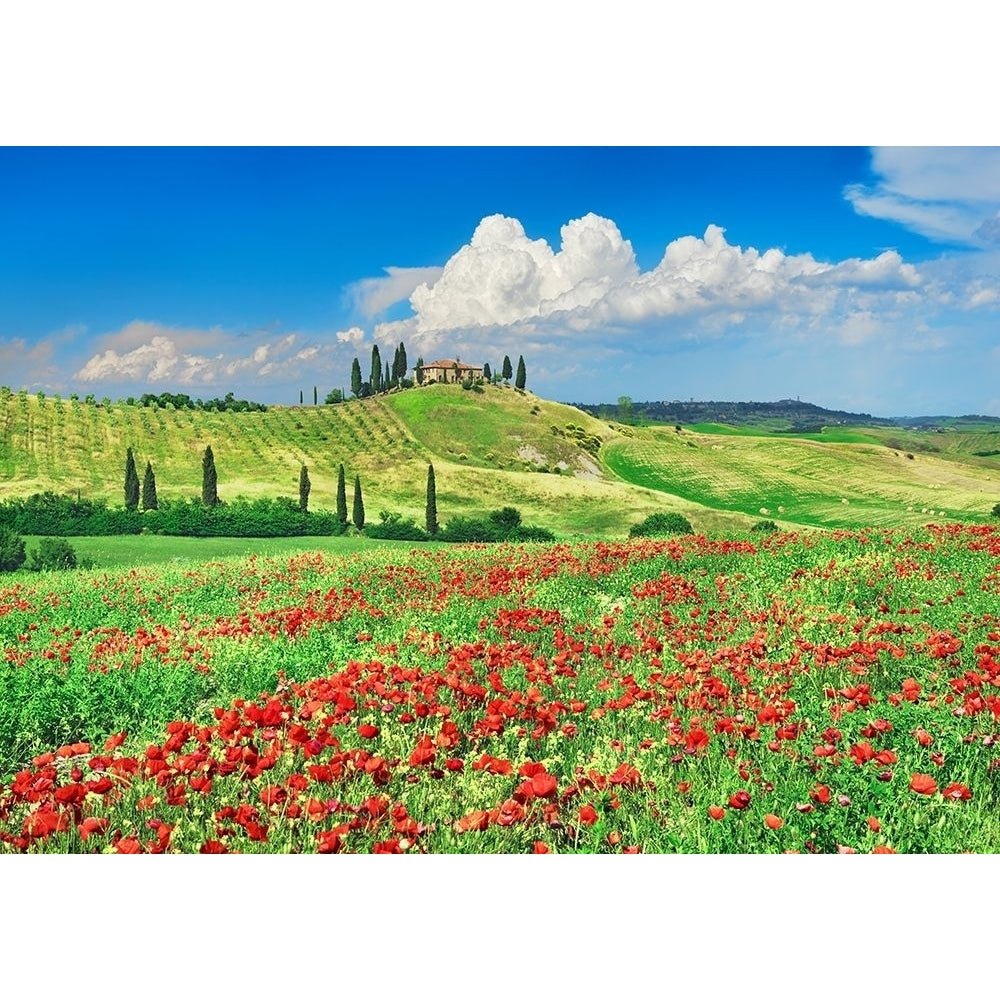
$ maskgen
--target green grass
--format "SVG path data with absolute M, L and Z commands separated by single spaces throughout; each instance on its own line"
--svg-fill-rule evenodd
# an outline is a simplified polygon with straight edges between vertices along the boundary
M 259 539 L 251 538 L 195 538 L 149 535 L 127 536 L 79 536 L 68 539 L 80 560 L 87 560 L 97 569 L 181 562 L 203 563 L 220 559 L 256 555 L 266 558 L 278 557 L 307 552 L 320 552 L 341 556 L 384 550 L 396 557 L 415 548 L 432 549 L 446 547 L 444 542 L 411 542 L 370 539 L 357 535 Z M 25 536 L 26 547 L 29 553 L 39 539 L 35 536 Z M 21 578 L 25 578 L 27 571 L 22 571 Z

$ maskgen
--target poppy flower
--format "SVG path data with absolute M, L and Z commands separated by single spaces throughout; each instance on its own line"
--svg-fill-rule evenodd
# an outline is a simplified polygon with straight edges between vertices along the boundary
M 911 777 L 909 785 L 910 789 L 920 794 L 931 795 L 937 790 L 937 783 L 934 778 L 929 775 L 921 773 L 914 773 Z
M 941 791 L 944 798 L 956 801 L 969 801 L 972 797 L 972 791 L 962 783 L 952 782 Z
M 722 807 L 713 805 L 708 807 L 708 814 L 710 818 L 717 821 L 723 819 L 726 814 L 726 810 Z
M 588 803 L 582 807 L 579 812 L 579 821 L 586 826 L 590 826 L 597 822 L 598 815 L 592 804 Z
M 869 816 L 867 820 L 867 824 L 872 832 L 879 832 L 881 828 L 880 822 L 878 818 L 873 816 Z
M 358 734 L 364 739 L 372 739 L 378 736 L 380 732 L 380 727 L 371 724 L 365 723 L 358 726 Z
M 744 809 L 748 807 L 751 801 L 751 796 L 746 790 L 741 790 L 729 797 L 729 806 L 735 809 Z
M 532 854 L 546 854 L 551 853 L 550 848 L 542 841 L 535 840 Z
M 784 825 L 784 821 L 779 817 L 771 812 L 765 815 L 765 825 L 772 830 L 778 830 Z

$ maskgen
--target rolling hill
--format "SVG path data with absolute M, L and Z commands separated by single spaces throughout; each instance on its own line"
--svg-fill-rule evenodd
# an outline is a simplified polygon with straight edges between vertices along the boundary
M 312 508 L 334 508 L 338 466 L 361 478 L 369 521 L 383 508 L 422 520 L 427 464 L 435 464 L 439 518 L 475 514 L 506 505 L 518 506 L 527 522 L 548 527 L 563 536 L 622 536 L 630 526 L 654 511 L 678 511 L 702 532 L 745 528 L 764 516 L 784 525 L 844 526 L 917 524 L 937 519 L 985 520 L 1000 495 L 1000 432 L 987 424 L 914 430 L 884 424 L 830 427 L 799 434 L 744 425 L 655 426 L 633 427 L 600 419 L 579 409 L 497 385 L 470 392 L 454 385 L 437 385 L 333 405 L 276 407 L 260 413 L 209 412 L 81 402 L 12 392 L 0 400 L 0 498 L 51 490 L 121 503 L 126 449 L 132 446 L 140 472 L 151 461 L 161 499 L 200 496 L 203 449 L 213 446 L 221 498 L 296 495 L 300 466 L 309 467 Z

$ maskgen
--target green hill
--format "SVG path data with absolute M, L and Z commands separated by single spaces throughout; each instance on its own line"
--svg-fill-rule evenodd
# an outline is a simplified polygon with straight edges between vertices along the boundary
M 220 497 L 296 496 L 300 466 L 309 466 L 312 509 L 334 509 L 338 466 L 361 478 L 369 521 L 385 508 L 422 521 L 427 463 L 435 464 L 439 519 L 476 514 L 506 505 L 518 506 L 527 522 L 551 528 L 561 535 L 619 536 L 652 511 L 679 511 L 703 532 L 746 527 L 763 516 L 785 524 L 836 526 L 918 524 L 933 519 L 984 520 L 1000 495 L 1000 436 L 989 426 L 918 431 L 886 426 L 836 428 L 803 435 L 718 426 L 700 428 L 630 427 L 601 420 L 576 408 L 496 385 L 472 392 L 453 385 L 437 385 L 334 405 L 285 407 L 246 413 L 146 408 L 122 403 L 106 405 L 15 393 L 0 399 L 0 497 L 21 496 L 48 490 L 121 503 L 126 448 L 133 447 L 140 474 L 150 460 L 161 499 L 200 497 L 202 454 L 209 444 L 215 455 Z

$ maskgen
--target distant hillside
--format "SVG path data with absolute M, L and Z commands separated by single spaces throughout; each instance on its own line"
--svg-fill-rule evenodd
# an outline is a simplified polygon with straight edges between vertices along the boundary
M 918 525 L 931 520 L 986 520 L 1000 497 L 1000 425 L 991 421 L 948 422 L 929 431 L 789 400 L 772 403 L 637 403 L 626 422 L 612 405 L 577 408 L 502 386 L 431 385 L 332 405 L 276 406 L 259 413 L 74 401 L 19 392 L 0 395 L 0 499 L 52 490 L 122 504 L 126 448 L 133 448 L 140 475 L 150 461 L 161 500 L 201 497 L 201 459 L 207 445 L 213 446 L 220 498 L 297 497 L 300 466 L 309 467 L 311 509 L 334 509 L 338 468 L 342 462 L 350 484 L 360 476 L 368 522 L 376 522 L 382 510 L 424 521 L 427 465 L 434 464 L 439 520 L 477 515 L 509 505 L 519 508 L 526 523 L 548 528 L 561 536 L 624 537 L 630 527 L 652 512 L 680 512 L 702 533 L 731 532 L 768 518 L 787 528 Z
M 632 401 L 632 420 L 658 423 L 691 424 L 767 425 L 770 430 L 802 433 L 819 431 L 825 426 L 894 426 L 895 420 L 874 417 L 870 414 L 826 409 L 817 405 L 797 400 L 786 399 L 774 402 L 690 401 Z M 602 419 L 626 420 L 626 414 L 620 413 L 618 403 L 594 404 L 575 403 L 571 405 Z

